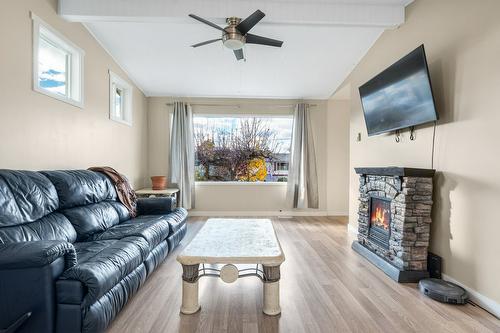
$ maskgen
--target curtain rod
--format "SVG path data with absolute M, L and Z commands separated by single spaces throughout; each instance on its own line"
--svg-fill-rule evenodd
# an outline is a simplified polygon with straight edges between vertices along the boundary
M 286 108 L 291 108 L 296 106 L 296 104 L 277 105 L 271 104 L 207 104 L 191 103 L 187 103 L 193 106 L 217 107 L 235 107 L 239 108 L 251 106 L 262 107 L 267 107 Z M 175 104 L 173 103 L 166 103 L 167 106 L 172 106 Z M 318 105 L 316 104 L 309 104 L 310 107 L 315 107 Z

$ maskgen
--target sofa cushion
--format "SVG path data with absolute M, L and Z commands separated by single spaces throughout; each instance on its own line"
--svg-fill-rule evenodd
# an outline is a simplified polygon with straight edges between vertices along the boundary
M 186 222 L 186 221 L 188 214 L 186 209 L 182 208 L 176 208 L 173 212 L 167 215 L 162 215 L 163 219 L 164 217 L 170 225 L 170 235 L 174 234 L 183 227 Z
M 30 171 L 0 170 L 0 227 L 16 225 L 35 221 L 52 212 L 58 209 L 59 205 L 58 195 L 54 186 L 42 173 Z
M 106 201 L 110 203 L 117 212 L 119 217 L 119 221 L 122 222 L 130 219 L 131 218 L 130 213 L 128 210 L 121 202 L 117 201 Z
M 116 201 L 116 192 L 114 187 L 110 180 L 103 174 L 87 170 L 66 170 L 62 171 L 41 171 L 54 185 L 58 195 L 61 209 L 64 209 L 96 203 L 107 200 L 111 200 Z
M 139 236 L 144 238 L 149 244 L 151 250 L 167 238 L 169 234 L 170 228 L 169 224 L 163 216 L 141 216 L 129 220 L 123 223 L 114 226 L 100 233 L 95 234 L 91 236 L 90 240 L 99 240 L 120 239 L 131 236 Z
M 181 228 L 176 231 L 175 233 L 170 235 L 167 239 L 167 240 L 169 247 L 169 252 L 173 251 L 179 244 L 184 237 L 187 231 L 187 225 L 183 224 Z
M 128 275 L 98 300 L 83 312 L 82 321 L 82 332 L 104 332 L 107 327 L 118 314 L 128 301 L 145 282 L 147 273 L 144 265 L 142 265 Z M 164 330 L 169 332 L 169 329 Z M 121 330 L 125 332 L 127 330 Z
M 65 271 L 61 278 L 65 279 L 78 280 L 87 288 L 87 292 L 83 300 L 83 305 L 88 306 L 92 304 L 112 288 L 126 276 L 142 264 L 149 254 L 149 245 L 145 239 L 141 237 L 127 237 L 120 240 L 107 240 L 83 242 L 78 242 L 74 244 L 78 259 L 78 264 L 70 269 Z
M 100 233 L 117 224 L 120 222 L 120 216 L 115 208 L 114 202 L 107 202 L 102 202 L 91 204 L 84 206 L 76 207 L 64 210 L 61 211 L 68 219 L 75 228 L 77 235 L 77 240 L 80 241 L 88 239 L 95 233 Z
M 74 228 L 67 218 L 63 214 L 56 212 L 47 215 L 36 221 L 15 226 L 0 228 L 0 243 L 25 242 L 29 241 L 52 240 L 59 240 L 73 243 L 76 239 L 76 232 Z
M 166 240 L 164 241 L 163 241 L 152 250 L 149 255 L 146 259 L 144 263 L 148 275 L 152 273 L 157 266 L 164 260 L 169 252 L 169 246 L 167 240 Z

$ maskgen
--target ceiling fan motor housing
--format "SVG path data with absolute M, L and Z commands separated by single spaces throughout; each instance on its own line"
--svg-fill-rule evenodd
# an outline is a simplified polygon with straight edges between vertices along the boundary
M 236 17 L 229 17 L 226 21 L 229 25 L 225 28 L 222 36 L 222 40 L 225 47 L 232 50 L 237 50 L 241 49 L 244 45 L 246 41 L 245 37 L 238 31 L 236 27 L 241 21 L 241 19 Z

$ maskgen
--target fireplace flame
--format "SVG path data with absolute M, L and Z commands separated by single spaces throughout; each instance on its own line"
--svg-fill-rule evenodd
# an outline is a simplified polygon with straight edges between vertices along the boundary
M 388 211 L 379 206 L 377 206 L 374 211 L 372 211 L 371 221 L 373 225 L 375 225 L 379 227 L 381 227 L 386 230 L 388 230 L 389 226 L 388 216 L 387 218 Z

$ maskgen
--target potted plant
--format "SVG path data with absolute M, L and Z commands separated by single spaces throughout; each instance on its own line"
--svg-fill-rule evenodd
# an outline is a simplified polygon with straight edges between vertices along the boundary
M 153 176 L 151 177 L 152 185 L 152 189 L 155 190 L 162 190 L 166 189 L 167 185 L 167 177 L 165 176 Z

